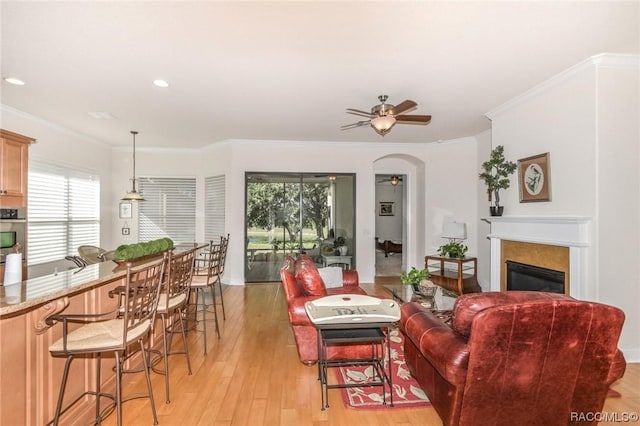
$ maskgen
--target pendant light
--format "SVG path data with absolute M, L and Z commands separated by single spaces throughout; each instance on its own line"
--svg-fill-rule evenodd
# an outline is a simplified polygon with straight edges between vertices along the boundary
M 136 181 L 135 168 L 136 164 L 135 157 L 136 152 L 135 151 L 135 138 L 138 132 L 133 130 L 129 132 L 133 135 L 133 176 L 131 180 L 132 182 L 132 189 L 127 193 L 125 197 L 122 198 L 123 201 L 144 201 L 142 194 L 136 190 Z

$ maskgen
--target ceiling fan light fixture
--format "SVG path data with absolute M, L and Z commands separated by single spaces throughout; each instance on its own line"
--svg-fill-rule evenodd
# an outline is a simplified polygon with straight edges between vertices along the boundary
M 395 175 L 392 175 L 390 179 L 390 184 L 393 186 L 397 186 L 400 181 L 400 180 L 399 176 Z
M 136 187 L 135 162 L 135 138 L 138 133 L 137 131 L 130 131 L 133 137 L 133 172 L 131 182 L 132 180 L 132 189 L 120 200 L 125 201 L 145 201 L 141 193 L 137 191 Z
M 389 115 L 377 117 L 371 120 L 371 125 L 376 131 L 378 133 L 383 136 L 395 125 L 396 121 L 395 117 Z

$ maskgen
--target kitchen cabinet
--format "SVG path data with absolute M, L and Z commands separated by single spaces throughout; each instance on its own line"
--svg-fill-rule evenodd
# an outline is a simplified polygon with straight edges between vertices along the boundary
M 12 132 L 6 130 L 0 129 L 0 207 L 26 207 L 27 203 L 28 154 L 29 145 L 35 141 L 35 139 Z

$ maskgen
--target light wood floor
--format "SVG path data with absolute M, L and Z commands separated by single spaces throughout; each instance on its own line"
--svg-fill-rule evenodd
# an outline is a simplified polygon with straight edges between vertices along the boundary
M 221 425 L 353 425 L 442 425 L 441 421 L 433 408 L 408 409 L 398 408 L 377 411 L 347 409 L 343 404 L 339 390 L 330 390 L 329 395 L 330 408 L 325 411 L 320 410 L 320 388 L 315 367 L 306 367 L 299 362 L 292 333 L 289 327 L 285 303 L 280 282 L 227 287 L 224 292 L 227 320 L 221 323 L 221 340 L 216 338 L 211 326 L 208 355 L 204 357 L 202 333 L 190 332 L 189 337 L 193 375 L 188 376 L 184 355 L 174 355 L 170 362 L 172 396 L 170 405 L 164 403 L 164 376 L 152 373 L 152 381 L 160 425 L 166 426 Z M 640 364 L 628 365 L 625 377 L 612 387 L 622 394 L 622 398 L 608 398 L 604 408 L 608 412 L 640 412 Z M 124 425 L 152 425 L 152 419 L 148 399 L 127 401 L 123 407 Z M 125 389 L 125 393 L 145 389 L 144 381 L 140 373 L 132 384 Z M 362 284 L 370 294 L 386 294 L 380 285 Z M 117 424 L 113 413 L 102 423 L 108 426 Z

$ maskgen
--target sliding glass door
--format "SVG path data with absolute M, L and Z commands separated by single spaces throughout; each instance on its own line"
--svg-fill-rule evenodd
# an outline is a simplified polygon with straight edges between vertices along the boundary
M 245 229 L 245 278 L 249 282 L 280 281 L 279 271 L 287 255 L 295 256 L 303 252 L 311 255 L 320 267 L 324 262 L 323 254 L 333 254 L 336 237 L 344 238 L 350 262 L 353 257 L 355 245 L 354 236 L 355 179 L 353 174 L 257 173 L 247 173 L 245 181 L 246 204 L 245 213 L 246 222 Z

